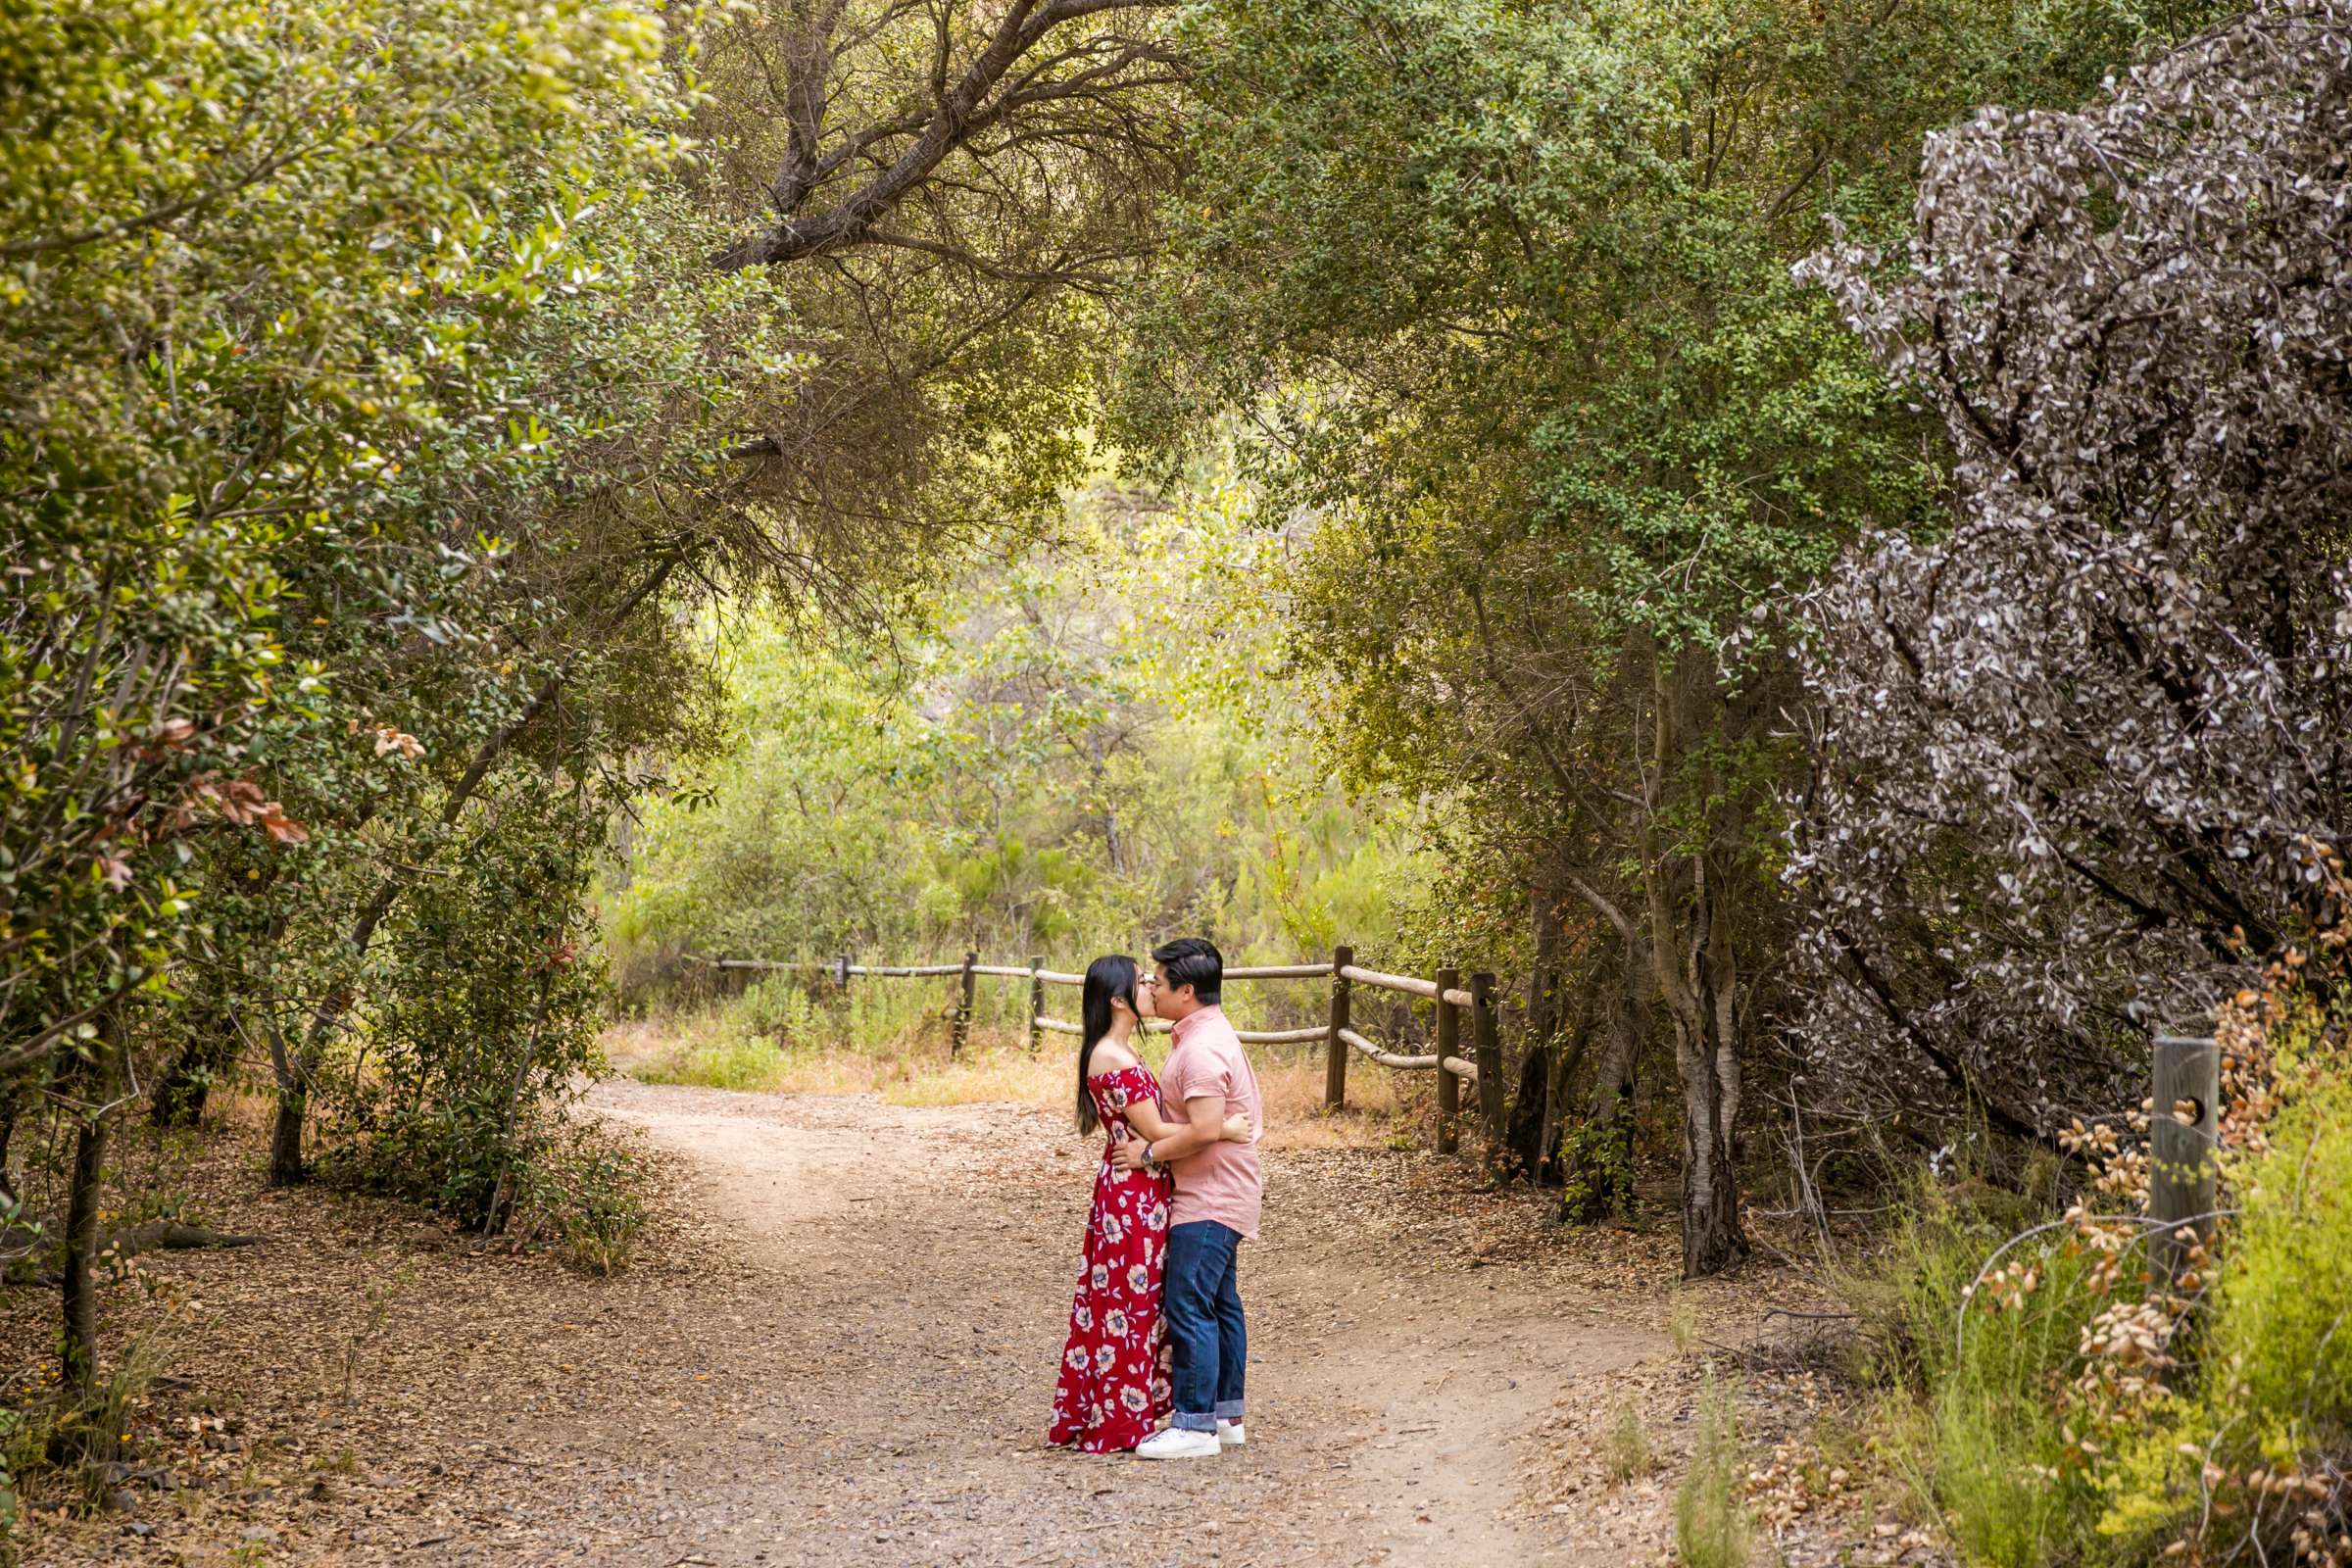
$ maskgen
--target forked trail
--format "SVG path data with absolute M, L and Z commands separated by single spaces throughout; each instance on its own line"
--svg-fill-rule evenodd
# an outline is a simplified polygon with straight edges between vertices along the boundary
M 1159 1464 L 1068 1455 L 1042 1443 L 1090 1182 L 1094 1148 L 1040 1111 L 1005 1106 L 907 1109 L 859 1099 L 778 1098 L 614 1082 L 599 1088 L 593 1104 L 684 1161 L 690 1201 L 740 1244 L 747 1272 L 710 1310 L 728 1332 L 702 1349 L 740 1397 L 688 1425 L 612 1407 L 576 1411 L 535 1435 L 550 1459 L 534 1510 L 592 1561 L 633 1542 L 635 1562 L 862 1564 L 1577 1563 L 1581 1555 L 1519 1506 L 1520 1446 L 1571 1381 L 1604 1378 L 1663 1349 L 1654 1299 L 1630 1300 L 1616 1281 L 1581 1284 L 1569 1258 L 1539 1246 L 1473 1253 L 1487 1227 L 1471 1207 L 1516 1201 L 1469 1195 L 1457 1170 L 1409 1155 L 1270 1149 L 1265 1238 L 1244 1254 L 1243 1289 L 1251 1313 L 1250 1446 L 1211 1459 Z M 607 1462 L 564 1465 L 566 1448 Z

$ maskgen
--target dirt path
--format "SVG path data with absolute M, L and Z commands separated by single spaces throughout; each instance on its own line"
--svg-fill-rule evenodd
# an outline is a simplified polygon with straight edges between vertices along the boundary
M 264 1190 L 259 1125 L 214 1144 L 186 1177 L 218 1228 L 272 1238 L 254 1250 L 163 1254 L 149 1271 L 159 1288 L 112 1287 L 106 1309 L 116 1362 L 136 1334 L 168 1347 L 172 1372 L 140 1402 L 138 1478 L 95 1511 L 55 1496 L 26 1524 L 25 1564 L 379 1568 L 582 1564 L 660 1568 L 1187 1565 L 1642 1565 L 1657 1557 L 1659 1482 L 1595 1491 L 1589 1446 L 1618 1400 L 1657 1376 L 1673 1237 L 1563 1229 L 1526 1189 L 1481 1193 L 1469 1164 L 1411 1151 L 1269 1148 L 1266 1233 L 1243 1257 L 1251 1331 L 1250 1446 L 1210 1459 L 1161 1465 L 1050 1449 L 1042 1443 L 1097 1151 L 1045 1110 L 1003 1104 L 906 1110 L 872 1098 L 740 1095 L 612 1080 L 594 1090 L 591 1106 L 661 1151 L 652 1222 L 633 1267 L 610 1279 L 582 1277 L 549 1252 L 484 1243 L 411 1205 L 321 1188 Z M 50 1299 L 0 1297 L 0 1346 L 32 1366 L 53 1333 Z M 1671 1448 L 1680 1396 L 1653 1423 Z
M 1608 1280 L 1579 1284 L 1565 1257 L 1469 1255 L 1479 1223 L 1398 1181 L 1425 1160 L 1343 1151 L 1270 1152 L 1265 1238 L 1245 1253 L 1243 1290 L 1251 1314 L 1250 1446 L 1210 1460 L 1155 1466 L 1049 1449 L 1041 1439 L 1094 1152 L 1040 1112 L 1011 1106 L 902 1109 L 867 1099 L 781 1099 L 613 1081 L 591 1102 L 686 1163 L 691 1200 L 739 1239 L 753 1288 L 712 1306 L 732 1325 L 725 1381 L 748 1392 L 718 1420 L 652 1435 L 633 1461 L 564 1498 L 542 1492 L 540 1529 L 566 1518 L 583 1552 L 633 1535 L 639 1562 L 1180 1565 L 1211 1555 L 1186 1533 L 1210 1534 L 1219 1563 L 1573 1563 L 1588 1559 L 1519 1506 L 1519 1449 L 1570 1381 L 1600 1378 L 1662 1350 L 1653 1298 L 1632 1301 Z M 540 1448 L 605 1447 L 594 1428 L 627 1411 L 584 1411 L 592 1430 L 540 1431 Z

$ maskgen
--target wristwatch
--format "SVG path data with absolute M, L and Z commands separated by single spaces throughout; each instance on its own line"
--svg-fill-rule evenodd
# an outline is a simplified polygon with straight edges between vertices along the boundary
M 1146 1165 L 1155 1164 L 1151 1141 L 1147 1140 L 1143 1146 L 1142 1158 Z

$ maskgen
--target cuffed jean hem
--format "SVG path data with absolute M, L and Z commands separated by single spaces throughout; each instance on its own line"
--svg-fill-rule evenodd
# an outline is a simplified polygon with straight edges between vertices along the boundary
M 1245 1401 L 1239 1399 L 1218 1401 L 1214 1406 L 1213 1415 L 1216 1420 L 1239 1422 L 1245 1419 L 1244 1411 Z
M 1204 1413 L 1199 1414 L 1183 1412 L 1174 1412 L 1171 1418 L 1171 1425 L 1174 1429 L 1214 1434 L 1216 1416 Z

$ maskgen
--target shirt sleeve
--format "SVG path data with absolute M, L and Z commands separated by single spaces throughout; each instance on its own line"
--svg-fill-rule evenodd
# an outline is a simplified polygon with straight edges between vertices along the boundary
M 1197 1098 L 1214 1095 L 1223 1097 L 1229 1100 L 1237 1098 L 1235 1064 L 1230 1056 L 1221 1052 L 1210 1056 L 1209 1071 L 1202 1073 L 1190 1092 L 1191 1097 Z

